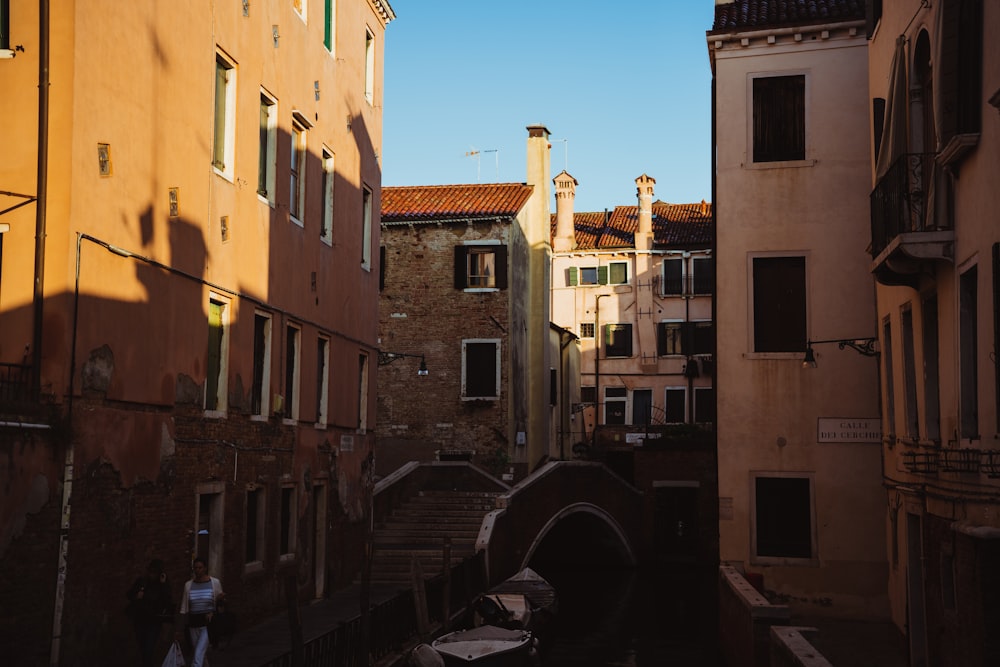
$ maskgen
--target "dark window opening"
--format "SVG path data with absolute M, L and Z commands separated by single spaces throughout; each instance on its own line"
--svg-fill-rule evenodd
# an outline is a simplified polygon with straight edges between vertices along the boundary
M 805 257 L 759 257 L 753 259 L 753 286 L 754 352 L 804 352 L 806 344 L 806 308 Z
M 466 375 L 465 380 L 465 396 L 469 398 L 494 398 L 498 397 L 497 384 L 497 345 L 491 342 L 481 343 L 470 343 L 465 344 Z
M 810 482 L 809 478 L 771 477 L 757 477 L 755 481 L 756 535 L 756 555 L 761 557 L 812 558 L 812 545 Z
M 800 160 L 805 159 L 805 75 L 765 77 L 753 79 L 753 162 L 765 162 Z
M 631 324 L 608 324 L 605 328 L 605 357 L 632 357 L 632 328 Z

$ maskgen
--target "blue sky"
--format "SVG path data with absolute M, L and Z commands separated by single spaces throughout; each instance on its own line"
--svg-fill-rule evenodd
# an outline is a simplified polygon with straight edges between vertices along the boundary
M 676 204 L 711 200 L 710 71 L 704 32 L 712 27 L 713 0 L 663 0 L 633 5 L 594 0 L 555 4 L 536 0 L 389 0 L 397 16 L 386 30 L 383 156 L 383 186 L 525 181 L 526 125 L 543 124 L 552 132 L 552 177 L 566 168 L 578 181 L 575 211 L 595 211 L 636 203 L 634 179 L 645 173 L 656 179 L 656 198 Z M 480 150 L 479 159 L 464 154 Z

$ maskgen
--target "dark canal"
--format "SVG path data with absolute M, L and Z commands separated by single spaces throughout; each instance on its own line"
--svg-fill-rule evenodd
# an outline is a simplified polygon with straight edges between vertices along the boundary
M 654 571 L 631 571 L 596 569 L 592 567 L 575 569 L 539 567 L 538 572 L 556 588 L 559 596 L 559 609 L 547 642 L 542 645 L 542 667 L 601 666 L 650 666 L 719 667 L 717 632 L 717 571 L 713 568 L 698 569 L 691 565 L 669 565 Z

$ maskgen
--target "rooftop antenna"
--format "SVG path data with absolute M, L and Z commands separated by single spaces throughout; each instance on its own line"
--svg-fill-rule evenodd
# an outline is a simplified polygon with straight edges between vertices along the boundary
M 564 171 L 568 172 L 568 139 L 555 139 L 551 142 L 560 142 L 564 143 Z
M 477 150 L 473 148 L 472 150 L 465 153 L 465 156 L 470 157 L 475 157 L 477 160 L 477 183 L 481 182 L 480 172 L 481 170 L 481 153 L 495 153 L 496 171 L 496 182 L 499 182 L 499 149 Z

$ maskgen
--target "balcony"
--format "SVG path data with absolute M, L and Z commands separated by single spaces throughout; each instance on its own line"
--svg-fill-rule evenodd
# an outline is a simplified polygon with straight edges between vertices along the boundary
M 0 405 L 21 404 L 29 402 L 31 398 L 31 366 L 20 364 L 0 363 Z
M 905 285 L 917 288 L 920 273 L 928 269 L 927 265 L 936 261 L 953 261 L 955 236 L 950 217 L 945 211 L 949 210 L 946 182 L 933 154 L 905 154 L 900 156 L 876 185 L 870 196 L 872 272 L 880 283 L 888 285 Z

